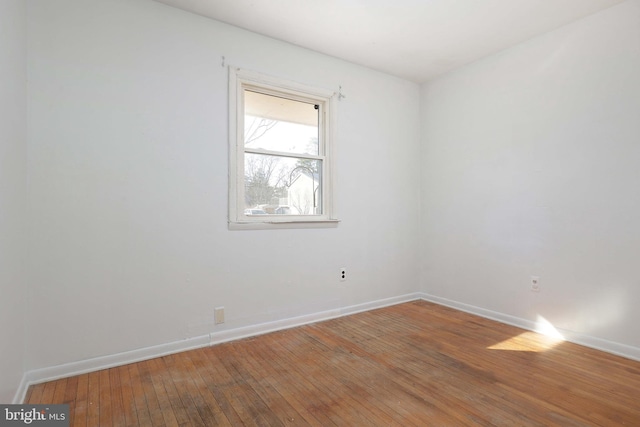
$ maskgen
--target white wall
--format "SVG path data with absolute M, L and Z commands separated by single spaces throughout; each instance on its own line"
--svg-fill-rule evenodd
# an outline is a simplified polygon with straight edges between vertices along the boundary
M 422 193 L 421 276 L 422 290 L 434 296 L 535 322 L 539 315 L 566 332 L 639 348 L 640 302 L 640 278 L 638 267 L 640 232 L 640 10 L 639 0 L 631 0 L 458 70 L 422 87 Z M 531 275 L 540 276 L 540 293 L 529 291 Z
M 36 369 L 176 341 L 186 338 L 407 294 L 418 290 L 419 158 L 419 89 L 417 85 L 146 0 L 31 0 L 29 4 L 29 109 L 32 229 L 30 243 L 32 298 L 28 369 Z M 342 223 L 335 229 L 239 231 L 227 230 L 227 70 L 221 66 L 221 55 L 227 63 L 306 84 L 337 90 L 340 84 L 347 98 L 338 103 L 337 162 L 337 207 Z M 213 307 L 225 306 L 226 324 L 213 327 Z M 342 284 L 338 279 L 338 269 L 346 266 L 350 278 Z
M 0 403 L 11 403 L 18 388 L 24 371 L 23 362 L 25 343 L 26 282 L 24 269 L 26 256 L 24 239 L 26 190 L 26 133 L 27 129 L 26 90 L 26 12 L 25 3 L 21 0 L 2 0 L 0 4 L 0 27 L 2 36 L 0 38 Z

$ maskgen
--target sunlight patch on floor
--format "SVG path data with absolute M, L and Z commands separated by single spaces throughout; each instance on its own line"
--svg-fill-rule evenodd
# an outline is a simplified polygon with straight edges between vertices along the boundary
M 535 352 L 544 352 L 553 348 L 564 341 L 564 337 L 557 330 L 553 325 L 541 316 L 538 316 L 536 323 L 536 332 L 527 331 L 486 348 L 493 350 L 520 351 Z

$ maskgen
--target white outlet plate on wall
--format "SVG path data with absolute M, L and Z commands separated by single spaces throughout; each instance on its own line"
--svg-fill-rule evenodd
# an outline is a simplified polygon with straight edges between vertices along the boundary
M 217 307 L 215 308 L 214 309 L 214 320 L 215 324 L 219 324 L 224 323 L 224 307 Z
M 540 288 L 540 280 L 539 276 L 531 276 L 531 291 L 534 292 L 539 292 Z

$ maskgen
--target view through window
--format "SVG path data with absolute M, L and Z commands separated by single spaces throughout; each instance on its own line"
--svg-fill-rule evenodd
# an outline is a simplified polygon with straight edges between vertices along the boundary
M 319 129 L 320 105 L 308 102 L 303 102 L 244 89 L 244 214 L 249 215 L 322 215 L 322 160 L 319 141 Z

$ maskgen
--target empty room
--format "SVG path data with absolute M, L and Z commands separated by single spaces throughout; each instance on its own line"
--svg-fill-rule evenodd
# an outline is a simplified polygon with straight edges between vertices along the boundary
M 27 415 L 56 410 L 69 426 L 190 425 L 397 426 L 640 426 L 640 54 L 640 0 L 349 0 L 0 0 L 0 405 L 0 425 L 24 425 Z

